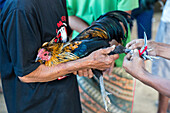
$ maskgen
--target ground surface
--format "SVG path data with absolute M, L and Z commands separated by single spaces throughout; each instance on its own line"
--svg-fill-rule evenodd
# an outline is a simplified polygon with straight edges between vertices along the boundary
M 155 103 L 157 101 L 158 97 L 158 93 L 153 89 L 145 85 L 138 81 L 136 83 L 136 88 L 135 97 L 133 113 L 156 113 L 157 109 L 157 105 L 156 107 Z M 153 29 L 152 27 L 153 35 L 153 40 L 154 40 L 158 26 L 160 21 L 161 13 L 156 13 L 154 14 L 153 23 Z M 1 93 L 0 95 L 0 113 L 7 113 L 4 101 L 3 95 Z M 132 39 L 136 39 L 137 35 L 136 34 L 136 24 L 135 22 L 132 32 Z M 146 64 L 147 64 L 146 68 L 149 70 L 151 70 L 151 62 L 147 62 Z

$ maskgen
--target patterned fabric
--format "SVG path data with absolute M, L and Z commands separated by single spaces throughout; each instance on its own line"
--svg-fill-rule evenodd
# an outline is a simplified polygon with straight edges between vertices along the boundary
M 109 97 L 111 101 L 112 104 L 109 104 L 108 107 L 109 112 L 114 113 L 131 113 L 132 108 L 133 96 L 133 78 L 127 73 L 126 73 L 124 69 L 119 67 L 115 67 L 111 76 L 104 76 L 104 82 L 106 90 L 112 94 Z M 104 104 L 100 91 L 100 87 L 97 82 L 93 79 L 89 79 L 85 77 L 77 77 L 78 79 L 80 94 L 83 112 L 84 113 L 107 113 L 104 108 Z

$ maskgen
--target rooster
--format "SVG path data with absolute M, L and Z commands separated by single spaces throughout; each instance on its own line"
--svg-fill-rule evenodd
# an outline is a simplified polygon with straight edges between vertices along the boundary
M 57 65 L 58 64 L 82 58 L 88 55 L 92 52 L 98 49 L 103 48 L 109 47 L 110 45 L 109 43 L 114 40 L 115 40 L 119 43 L 123 43 L 121 42 L 126 39 L 128 35 L 128 23 L 132 24 L 132 22 L 129 14 L 122 11 L 112 11 L 100 16 L 95 22 L 93 22 L 91 26 L 90 26 L 78 35 L 77 37 L 70 41 L 65 43 L 57 43 L 54 37 L 50 42 L 45 42 L 39 50 L 38 53 L 37 57 L 36 62 L 41 62 L 39 63 L 44 64 L 47 66 Z M 107 95 L 110 94 L 105 91 L 104 86 L 102 72 L 98 70 L 93 70 L 95 77 L 100 84 L 101 93 L 103 98 L 104 104 L 106 110 L 107 112 L 107 102 L 105 101 L 106 97 L 109 102 Z M 115 50 L 110 53 L 111 54 L 123 53 L 125 52 L 125 48 L 121 46 L 117 46 Z

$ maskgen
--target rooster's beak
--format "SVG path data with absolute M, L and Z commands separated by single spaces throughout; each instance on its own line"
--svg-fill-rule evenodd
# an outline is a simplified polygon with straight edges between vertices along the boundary
M 37 56 L 36 60 L 34 61 L 36 62 L 41 59 Z

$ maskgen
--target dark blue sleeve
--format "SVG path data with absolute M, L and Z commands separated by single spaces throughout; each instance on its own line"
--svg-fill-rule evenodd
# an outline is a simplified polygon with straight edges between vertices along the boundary
M 34 16 L 24 11 L 22 11 L 17 9 L 9 13 L 2 25 L 3 25 L 2 29 L 4 34 L 3 34 L 6 40 L 6 43 L 11 60 L 11 61 L 13 65 L 15 74 L 18 76 L 24 76 L 30 73 L 36 69 L 40 64 L 35 62 L 35 60 L 37 53 L 38 49 L 41 45 L 41 38 L 39 26 Z
M 6 0 L 0 0 L 0 9 L 2 9 Z

